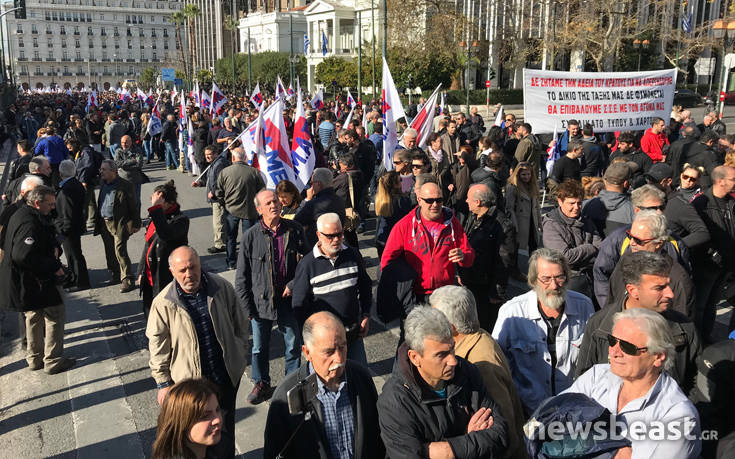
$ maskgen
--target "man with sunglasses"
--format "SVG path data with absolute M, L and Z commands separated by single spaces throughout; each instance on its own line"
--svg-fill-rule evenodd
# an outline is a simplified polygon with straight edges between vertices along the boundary
M 670 358 L 672 366 L 669 372 L 686 394 L 693 387 L 696 374 L 696 359 L 702 350 L 698 334 L 693 323 L 684 315 L 672 309 L 674 293 L 671 287 L 671 278 L 672 262 L 671 258 L 663 254 L 641 250 L 622 256 L 620 269 L 626 293 L 618 295 L 614 303 L 610 303 L 590 318 L 579 351 L 576 373 L 578 377 L 594 365 L 608 362 L 608 348 L 607 335 L 612 333 L 615 314 L 629 309 L 642 308 L 659 313 L 667 322 L 676 347 Z
M 593 267 L 594 287 L 594 292 L 600 306 L 608 304 L 607 298 L 609 287 L 609 278 L 622 255 L 631 249 L 631 239 L 628 233 L 632 226 L 628 224 L 618 228 L 607 236 L 603 241 Z M 662 214 L 665 208 L 666 198 L 665 193 L 653 185 L 648 184 L 634 190 L 631 195 L 634 214 L 644 210 L 651 210 Z M 691 267 L 688 247 L 678 237 L 672 236 L 666 240 L 661 250 L 666 252 L 671 258 L 675 260 L 691 274 Z
M 567 260 L 559 251 L 547 248 L 542 248 L 534 251 L 529 260 L 528 283 L 532 290 L 510 300 L 501 307 L 492 334 L 508 358 L 512 376 L 527 415 L 533 413 L 542 401 L 565 390 L 572 384 L 576 366 L 579 345 L 582 341 L 585 325 L 594 312 L 592 302 L 584 295 L 567 289 L 566 284 L 570 271 Z
M 698 459 L 701 448 L 699 414 L 677 383 L 671 372 L 672 364 L 676 365 L 675 349 L 679 347 L 676 335 L 671 334 L 671 323 L 655 312 L 641 308 L 634 308 L 618 312 L 611 317 L 608 333 L 600 332 L 602 349 L 609 363 L 597 365 L 579 377 L 565 393 L 580 393 L 596 401 L 616 417 L 616 423 L 623 423 L 625 435 L 631 442 L 631 446 L 620 448 L 614 458 L 663 458 Z M 590 332 L 585 332 L 586 339 Z M 582 437 L 582 441 L 590 439 Z
M 366 270 L 364 261 L 359 251 L 344 244 L 344 233 L 339 214 L 334 213 L 324 213 L 317 220 L 317 233 L 318 241 L 297 265 L 292 290 L 292 306 L 300 325 L 313 313 L 326 310 L 340 318 L 345 327 L 347 335 L 347 357 L 367 365 L 367 359 L 362 339 L 367 335 L 369 328 L 369 318 L 372 299 L 372 282 Z
M 442 192 L 437 183 L 427 182 L 422 185 L 418 194 L 418 207 L 396 223 L 388 238 L 381 261 L 381 269 L 385 269 L 388 264 L 395 259 L 403 257 L 417 274 L 413 289 L 419 303 L 436 289 L 442 286 L 455 284 L 455 263 L 464 268 L 472 267 L 474 260 L 474 253 L 462 226 L 451 210 L 443 205 Z

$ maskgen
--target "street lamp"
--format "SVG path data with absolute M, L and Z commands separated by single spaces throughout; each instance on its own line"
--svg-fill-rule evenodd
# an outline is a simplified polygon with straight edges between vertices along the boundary
M 459 46 L 467 52 L 466 73 L 466 108 L 467 116 L 469 116 L 470 110 L 470 62 L 473 51 L 477 51 L 478 47 L 478 43 L 475 39 L 470 45 L 467 41 L 462 41 Z
M 723 81 L 720 97 L 720 105 L 719 110 L 721 117 L 724 109 L 724 96 L 727 90 L 727 83 L 729 74 L 729 70 L 732 66 L 733 62 L 728 62 L 726 53 L 732 42 L 733 38 L 735 38 L 735 20 L 718 19 L 713 26 L 713 33 L 716 39 L 723 39 L 722 64 L 722 83 Z
M 639 51 L 638 54 L 638 59 L 637 70 L 640 71 L 641 65 L 641 59 L 643 50 L 645 50 L 649 48 L 650 42 L 647 38 L 642 41 L 636 38 L 633 42 L 633 47 Z

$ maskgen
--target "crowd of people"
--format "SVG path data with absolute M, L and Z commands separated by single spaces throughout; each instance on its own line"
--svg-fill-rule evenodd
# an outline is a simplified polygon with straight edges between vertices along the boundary
M 72 368 L 76 362 L 63 354 L 64 315 L 63 294 L 92 288 L 80 239 L 88 230 L 102 238 L 110 278 L 105 285 L 120 284 L 121 294 L 140 290 L 151 369 L 161 408 L 153 457 L 235 457 L 235 399 L 248 362 L 254 387 L 246 399 L 253 405 L 270 400 L 264 440 L 264 457 L 374 458 L 379 457 L 555 457 L 572 447 L 578 456 L 606 452 L 617 458 L 726 458 L 735 451 L 732 385 L 735 333 L 726 340 L 715 326 L 719 303 L 735 298 L 735 138 L 713 112 L 697 125 L 688 110 L 675 110 L 668 121 L 655 117 L 645 132 L 595 133 L 592 127 L 569 118 L 560 137 L 533 134 L 533 127 L 508 112 L 499 126 L 487 126 L 478 111 L 435 114 L 433 131 L 425 140 L 404 121 L 390 168 L 383 161 L 383 125 L 378 101 L 358 105 L 349 123 L 347 100 L 331 101 L 323 110 L 311 110 L 308 121 L 317 163 L 304 193 L 286 179 L 270 190 L 252 163 L 253 153 L 234 140 L 259 114 L 248 98 L 230 94 L 221 115 L 212 115 L 190 103 L 185 106 L 191 122 L 192 156 L 180 144 L 179 106 L 170 93 L 162 93 L 158 107 L 163 121 L 161 132 L 150 136 L 151 108 L 102 91 L 97 105 L 87 112 L 85 94 L 23 94 L 6 115 L 18 139 L 0 219 L 0 307 L 20 312 L 29 369 L 55 374 Z M 194 176 L 191 187 L 201 187 L 212 210 L 212 246 L 200 249 L 188 246 L 189 222 L 173 181 L 156 186 L 144 207 L 140 186 L 149 181 L 144 169 L 152 160 Z M 369 333 L 373 304 L 377 319 L 401 324 L 392 375 L 379 395 L 370 373 L 364 339 Z M 572 444 L 543 429 L 557 421 L 597 422 L 605 411 L 627 426 L 644 425 L 643 434 Z M 269 366 L 273 325 L 284 338 L 286 379 L 273 388 Z M 199 252 L 222 255 L 235 276 L 234 284 L 201 266 Z M 375 290 L 360 249 L 375 245 L 381 265 Z M 134 274 L 126 243 L 139 231 L 146 241 Z M 282 117 L 291 137 L 296 106 L 289 103 Z M 528 286 L 528 292 L 511 297 L 511 280 Z M 406 108 L 408 120 L 420 110 L 423 100 Z M 605 417 L 603 428 L 615 433 L 618 423 Z M 659 424 L 669 434 L 656 437 Z

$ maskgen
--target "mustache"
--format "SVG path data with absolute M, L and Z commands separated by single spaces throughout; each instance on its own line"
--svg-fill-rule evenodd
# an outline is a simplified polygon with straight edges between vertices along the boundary
M 338 363 L 340 364 L 335 364 L 329 367 L 329 371 L 335 371 L 340 368 L 342 368 L 346 365 L 343 363 Z

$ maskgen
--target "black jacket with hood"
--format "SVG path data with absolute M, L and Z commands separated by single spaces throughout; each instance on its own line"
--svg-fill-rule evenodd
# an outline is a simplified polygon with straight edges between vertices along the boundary
M 597 197 L 590 199 L 584 204 L 583 211 L 583 215 L 592 220 L 597 227 L 600 234 L 604 237 L 608 236 L 616 229 L 622 226 L 626 226 L 632 223 L 634 216 L 634 208 L 631 201 L 630 195 L 606 190 L 602 190 Z

